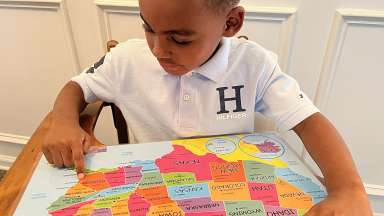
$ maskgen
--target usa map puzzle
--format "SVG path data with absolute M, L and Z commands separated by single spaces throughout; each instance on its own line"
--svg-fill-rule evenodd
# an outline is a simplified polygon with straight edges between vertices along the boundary
M 87 155 L 86 160 L 87 169 L 85 178 L 79 181 L 74 170 L 53 168 L 43 157 L 38 165 L 14 215 L 87 216 L 106 216 L 119 215 L 142 216 L 148 215 L 167 216 L 261 216 L 304 215 L 309 208 L 326 197 L 325 189 L 320 183 L 302 164 L 296 156 L 276 134 L 248 134 L 172 141 L 155 143 L 109 146 L 106 151 Z

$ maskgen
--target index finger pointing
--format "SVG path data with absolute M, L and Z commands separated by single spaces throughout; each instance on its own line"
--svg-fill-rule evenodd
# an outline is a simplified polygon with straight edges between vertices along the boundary
M 84 157 L 82 148 L 82 144 L 80 145 L 75 145 L 72 150 L 72 154 L 74 163 L 78 176 L 80 179 L 84 177 L 84 173 L 83 175 L 84 169 Z

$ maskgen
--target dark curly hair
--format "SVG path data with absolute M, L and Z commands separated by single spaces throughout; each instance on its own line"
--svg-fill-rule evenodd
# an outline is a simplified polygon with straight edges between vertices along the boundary
M 240 3 L 240 0 L 202 0 L 207 7 L 211 10 L 219 14 L 223 13 L 228 12 L 228 10 L 236 6 Z

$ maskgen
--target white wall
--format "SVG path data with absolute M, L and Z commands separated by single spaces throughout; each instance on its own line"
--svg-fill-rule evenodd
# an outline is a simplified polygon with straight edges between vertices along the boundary
M 248 12 L 246 22 L 242 33 L 279 54 L 282 68 L 297 79 L 304 90 L 339 129 L 348 143 L 377 213 L 384 213 L 384 169 L 380 167 L 384 162 L 382 155 L 384 151 L 383 139 L 384 107 L 383 62 L 384 39 L 384 0 L 325 0 L 321 1 L 309 0 L 243 0 L 242 3 Z M 0 168 L 5 168 L 9 166 L 46 113 L 50 110 L 58 92 L 68 79 L 99 59 L 105 51 L 105 42 L 110 39 L 122 41 L 134 37 L 143 37 L 136 0 L 34 0 L 24 1 L 10 0 L 0 2 L 0 74 L 0 97 L 3 101 L 0 114 Z M 104 143 L 113 144 L 117 142 L 111 119 L 109 110 L 105 110 L 97 127 L 97 134 Z M 293 146 L 312 167 L 316 168 L 295 136 L 291 134 L 289 139 Z

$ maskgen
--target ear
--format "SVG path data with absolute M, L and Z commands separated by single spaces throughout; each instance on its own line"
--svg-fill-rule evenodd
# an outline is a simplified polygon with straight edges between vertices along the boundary
M 237 6 L 231 10 L 227 16 L 226 21 L 224 28 L 223 36 L 226 37 L 232 37 L 238 33 L 243 25 L 245 12 L 244 8 L 240 6 Z

